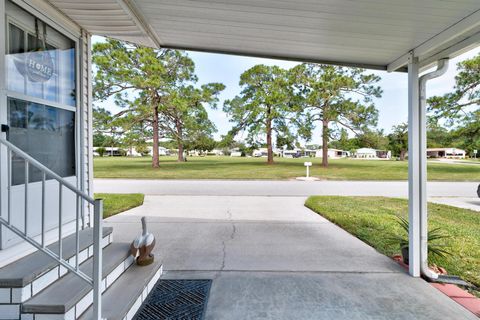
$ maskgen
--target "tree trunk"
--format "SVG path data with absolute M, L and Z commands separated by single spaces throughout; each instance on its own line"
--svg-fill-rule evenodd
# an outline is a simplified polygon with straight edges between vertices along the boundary
M 322 166 L 324 167 L 328 167 L 328 146 L 329 138 L 328 127 L 329 121 L 325 118 L 322 122 Z
M 152 167 L 155 168 L 159 168 L 159 116 L 157 107 L 155 105 L 154 109 L 153 130 L 153 140 L 152 161 Z
M 271 108 L 267 106 L 267 118 L 266 122 L 267 144 L 267 163 L 269 164 L 273 164 L 274 162 L 273 157 L 272 138 L 272 122 L 270 116 L 271 112 Z
M 406 150 L 403 150 L 403 148 L 400 152 L 400 160 L 402 161 L 406 160 L 405 159 Z
M 114 155 L 113 149 L 114 147 L 114 132 L 115 131 L 111 130 L 111 136 L 112 140 L 111 149 L 111 157 L 115 156 Z
M 184 162 L 185 160 L 183 155 L 184 151 L 184 147 L 182 142 L 180 141 L 178 141 L 178 155 L 177 162 Z
M 185 160 L 183 155 L 184 151 L 184 147 L 182 139 L 183 133 L 183 131 L 180 123 L 177 119 L 176 121 L 177 137 L 178 154 L 177 161 L 180 162 L 184 162 Z

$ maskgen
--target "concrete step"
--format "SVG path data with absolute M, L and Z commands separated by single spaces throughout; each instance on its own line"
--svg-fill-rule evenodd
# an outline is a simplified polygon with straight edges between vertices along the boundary
M 66 273 L 66 269 L 59 266 L 59 264 L 49 256 L 39 250 L 0 269 L 0 304 L 14 303 L 21 303 L 35 295 Z M 93 228 L 88 228 L 79 232 L 79 247 L 80 251 L 79 258 L 80 263 L 84 261 L 93 254 Z M 76 240 L 75 233 L 64 238 L 62 242 L 64 259 L 75 261 L 75 252 Z M 103 247 L 112 242 L 112 228 L 103 228 Z M 48 246 L 53 252 L 58 253 L 58 241 Z
M 133 265 L 107 290 L 102 294 L 102 318 L 108 320 L 131 320 L 134 316 L 144 301 L 159 279 L 163 271 L 163 267 L 158 260 L 151 265 L 142 267 L 137 265 Z M 83 320 L 92 320 L 92 306 L 78 319 Z
M 93 298 L 92 286 L 73 273 L 69 273 L 54 283 L 37 295 L 24 303 L 21 308 L 22 319 L 33 318 L 37 320 L 44 319 L 75 319 L 87 309 L 91 305 Z M 103 291 L 107 288 L 132 264 L 134 260 L 129 251 L 130 243 L 112 243 L 103 250 Z M 93 273 L 93 258 L 90 258 L 79 267 L 85 274 L 90 275 Z

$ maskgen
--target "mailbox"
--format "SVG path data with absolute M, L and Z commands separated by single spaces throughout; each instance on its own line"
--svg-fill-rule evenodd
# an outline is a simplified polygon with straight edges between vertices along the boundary
M 304 162 L 304 166 L 306 167 L 306 178 L 309 178 L 309 167 L 312 166 L 312 162 Z

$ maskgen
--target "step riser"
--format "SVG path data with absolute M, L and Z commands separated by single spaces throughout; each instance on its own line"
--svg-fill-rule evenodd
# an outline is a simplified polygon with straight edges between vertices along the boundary
M 67 273 L 67 269 L 62 266 L 56 266 L 35 279 L 33 282 L 22 288 L 0 288 L 0 320 L 20 319 L 20 308 L 21 304 L 37 294 L 63 276 Z M 93 244 L 79 252 L 79 262 L 81 263 L 85 261 L 93 255 Z M 113 242 L 113 237 L 111 233 L 103 238 L 102 243 L 102 247 L 104 248 Z M 75 257 L 69 258 L 68 262 L 73 265 L 75 264 Z
M 92 305 L 93 299 L 93 290 L 89 290 L 91 291 L 83 297 L 75 306 L 63 314 L 59 314 L 21 313 L 21 320 L 74 320 L 78 318 Z M 125 271 L 133 264 L 134 260 L 134 256 L 129 256 L 120 263 L 103 279 L 102 292 L 109 288 L 121 275 Z
M 157 282 L 163 273 L 163 267 L 162 265 L 159 269 L 145 287 L 141 294 L 137 299 L 125 316 L 122 320 L 132 320 L 135 315 Z M 114 320 L 112 319 L 106 319 L 109 320 Z
M 20 288 L 0 288 L 0 316 L 2 313 L 2 304 L 19 304 L 24 302 L 32 297 L 67 273 L 67 269 L 62 266 L 57 266 L 46 272 L 37 278 L 31 283 L 24 287 Z M 83 262 L 93 255 L 93 245 L 92 245 L 79 252 L 79 263 Z M 104 248 L 114 241 L 111 233 L 103 238 L 102 247 Z M 71 257 L 68 261 L 70 264 L 75 265 L 75 257 Z M 1 316 L 0 320 L 2 320 Z

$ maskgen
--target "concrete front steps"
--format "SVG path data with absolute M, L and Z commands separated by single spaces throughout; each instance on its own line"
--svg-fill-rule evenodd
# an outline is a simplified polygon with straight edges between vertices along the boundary
M 5 266 L 0 269 L 0 320 L 20 319 L 21 304 L 33 297 L 50 285 L 66 274 L 67 270 L 56 262 L 50 257 L 42 252 L 36 251 Z M 88 228 L 79 232 L 79 263 L 86 261 L 93 253 L 93 228 Z M 62 243 L 63 248 L 62 253 L 63 257 L 73 265 L 75 264 L 75 247 L 76 243 L 75 234 L 63 238 Z M 103 228 L 103 248 L 112 242 L 112 228 Z M 58 241 L 47 247 L 54 252 L 58 254 Z
M 127 270 L 102 296 L 102 317 L 107 320 L 131 320 L 134 316 L 162 274 L 163 268 L 160 262 L 155 262 L 151 265 L 142 267 L 134 265 Z M 78 319 L 83 320 L 92 320 L 92 306 Z
M 69 320 L 78 319 L 91 319 L 93 295 L 92 287 L 88 283 L 58 264 L 45 254 L 40 252 L 36 252 L 0 269 L 0 284 L 2 285 L 0 293 L 0 320 L 50 320 L 65 319 Z M 162 272 L 162 265 L 158 262 L 146 267 L 139 267 L 134 265 L 134 259 L 129 253 L 130 243 L 112 243 L 112 228 L 104 228 L 103 233 L 103 274 L 102 316 L 107 319 L 131 319 L 159 278 Z M 93 271 L 92 244 L 92 230 L 83 230 L 80 239 L 80 268 L 86 275 L 91 275 Z M 63 240 L 63 248 L 64 256 L 70 258 L 75 263 L 74 256 L 75 238 L 70 236 Z M 54 249 L 59 244 L 52 244 L 50 248 Z
M 76 319 L 92 304 L 93 298 L 93 291 L 91 286 L 75 274 L 70 273 L 61 278 L 38 294 L 22 304 L 21 311 L 21 319 L 49 320 L 64 319 Z M 113 243 L 103 249 L 103 291 L 107 288 L 133 263 L 134 259 L 129 252 L 130 243 Z M 90 276 L 93 274 L 93 258 L 91 258 L 80 265 L 80 270 Z

